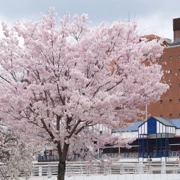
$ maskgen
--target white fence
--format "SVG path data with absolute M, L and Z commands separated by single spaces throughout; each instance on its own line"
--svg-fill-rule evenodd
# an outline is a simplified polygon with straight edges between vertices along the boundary
M 66 180 L 107 180 L 144 180 L 146 176 L 146 180 L 152 180 L 156 179 L 161 180 L 180 180 L 179 164 L 175 162 L 142 162 L 118 162 L 110 163 L 106 161 L 103 164 L 99 162 L 95 162 L 89 163 L 85 161 L 77 161 L 69 162 L 68 160 L 66 170 L 65 176 L 66 174 Z M 44 163 L 33 162 L 33 168 L 31 174 L 30 180 L 44 180 L 49 179 L 56 180 L 56 176 L 58 172 L 58 162 L 42 162 Z M 2 176 L 0 179 L 8 179 Z
M 144 162 L 134 163 L 124 163 L 116 162 L 112 164 L 106 162 L 103 164 L 96 162 L 91 163 L 80 161 L 78 162 L 67 162 L 66 172 L 66 176 L 70 177 L 80 175 L 90 176 L 93 175 L 114 175 L 135 174 L 178 174 L 179 172 L 179 166 L 177 163 L 173 162 L 167 162 L 169 163 L 161 162 L 163 163 L 157 162 Z M 46 163 L 34 163 L 33 166 L 32 176 L 46 176 L 50 177 L 53 175 L 57 175 L 58 170 L 57 167 L 57 162 L 52 162 L 48 164 Z

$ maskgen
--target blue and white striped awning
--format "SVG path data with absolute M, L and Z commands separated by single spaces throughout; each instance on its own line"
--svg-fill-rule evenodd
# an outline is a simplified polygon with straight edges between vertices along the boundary
M 143 135 L 154 134 L 160 134 L 164 133 L 169 134 L 175 134 L 176 130 L 176 127 L 170 122 L 165 119 L 158 117 L 152 117 L 150 118 L 139 126 L 138 129 L 138 133 L 141 135 L 145 134 Z

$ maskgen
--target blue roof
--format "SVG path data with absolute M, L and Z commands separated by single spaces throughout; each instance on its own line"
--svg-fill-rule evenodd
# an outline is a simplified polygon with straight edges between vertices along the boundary
M 179 129 L 180 127 L 180 119 L 173 119 L 169 120 L 175 127 Z
M 133 122 L 132 125 L 131 125 L 126 128 L 122 128 L 115 130 L 112 131 L 112 133 L 121 132 L 133 132 L 138 131 L 138 127 L 146 121 L 139 121 L 141 122 L 137 121 L 139 122 Z M 157 117 L 153 117 L 159 121 L 161 120 L 162 122 L 162 119 L 167 121 L 168 122 L 164 125 L 171 125 L 169 124 L 173 125 L 178 129 L 180 129 L 180 119 L 168 119 Z M 163 122 L 165 122 L 164 120 Z

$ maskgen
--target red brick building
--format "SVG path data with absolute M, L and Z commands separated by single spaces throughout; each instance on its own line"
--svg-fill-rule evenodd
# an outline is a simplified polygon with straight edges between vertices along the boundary
M 177 19 L 173 19 L 174 43 L 168 43 L 165 48 L 162 56 L 159 61 L 159 62 L 162 66 L 162 67 L 165 72 L 164 79 L 169 85 L 169 89 L 166 93 L 162 95 L 160 100 L 155 103 L 150 104 L 147 109 L 148 109 L 148 112 L 149 116 L 156 116 L 166 118 L 180 118 L 180 18 Z M 153 35 L 146 36 L 151 39 L 155 38 L 154 34 Z M 156 38 L 160 38 L 158 37 L 156 37 Z

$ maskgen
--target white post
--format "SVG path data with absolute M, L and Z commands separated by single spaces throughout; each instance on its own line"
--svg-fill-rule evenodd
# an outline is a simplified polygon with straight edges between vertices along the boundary
M 166 157 L 161 157 L 161 162 L 166 162 Z
M 47 173 L 48 178 L 51 178 L 52 176 L 52 174 L 50 164 L 48 164 L 48 168 Z
M 139 174 L 143 174 L 144 173 L 143 166 L 143 161 L 140 161 L 137 165 L 137 171 Z
M 42 166 L 39 166 L 39 176 L 42 176 Z
M 124 174 L 124 167 L 122 163 L 120 165 L 120 174 Z
M 145 158 L 140 157 L 139 160 L 139 162 L 143 163 L 144 159 Z
M 162 162 L 161 165 L 161 174 L 166 174 L 166 162 Z

